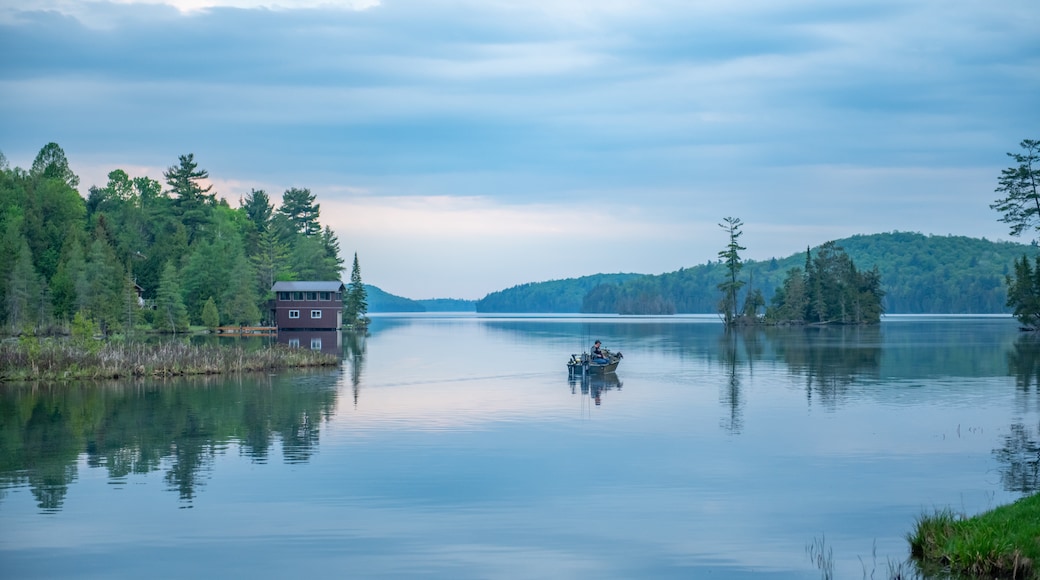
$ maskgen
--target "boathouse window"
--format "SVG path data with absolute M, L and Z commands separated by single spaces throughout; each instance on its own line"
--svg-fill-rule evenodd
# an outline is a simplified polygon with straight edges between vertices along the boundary
M 291 338 L 293 339 L 289 339 L 288 346 L 291 348 L 297 348 L 300 346 L 299 339 L 297 338 Z
M 289 310 L 288 314 L 290 319 L 296 319 L 300 318 L 300 311 L 298 310 Z
M 322 318 L 322 311 L 320 310 L 311 310 L 310 317 L 311 315 L 311 319 L 318 319 Z
M 312 338 L 310 344 L 310 348 L 313 350 L 321 350 L 322 346 L 322 338 Z
M 331 300 L 331 293 L 329 292 L 321 292 L 320 295 L 320 300 L 324 301 L 328 301 Z
M 317 299 L 317 292 L 307 292 L 306 295 L 306 300 L 311 301 L 316 301 Z
M 289 292 L 281 291 L 282 292 L 278 292 L 278 300 L 281 301 L 286 301 L 290 300 L 290 294 Z
M 302 300 L 303 300 L 303 293 L 301 292 L 293 292 L 292 295 L 293 293 L 292 299 L 297 301 Z

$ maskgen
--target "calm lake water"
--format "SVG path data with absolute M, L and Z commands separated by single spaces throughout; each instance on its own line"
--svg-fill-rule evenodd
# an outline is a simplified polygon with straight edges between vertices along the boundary
M 946 507 L 973 515 L 1040 489 L 1040 342 L 1020 333 L 1011 318 L 887 317 L 879 327 L 772 329 L 726 334 L 715 317 L 479 317 L 475 315 L 378 316 L 365 340 L 342 339 L 343 367 L 330 372 L 52 387 L 0 386 L 0 577 L 11 578 L 437 577 L 442 578 L 820 578 L 805 548 L 820 541 L 832 552 L 837 578 L 882 577 L 890 562 L 902 562 L 909 555 L 905 537 L 920 514 Z M 597 338 L 626 356 L 616 375 L 586 383 L 568 380 L 565 361 Z

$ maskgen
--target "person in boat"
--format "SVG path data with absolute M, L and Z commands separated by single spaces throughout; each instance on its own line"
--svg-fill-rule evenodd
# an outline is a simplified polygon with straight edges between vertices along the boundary
M 601 341 L 596 340 L 591 350 L 591 356 L 594 363 L 602 364 L 606 364 L 610 361 L 607 352 L 601 347 Z

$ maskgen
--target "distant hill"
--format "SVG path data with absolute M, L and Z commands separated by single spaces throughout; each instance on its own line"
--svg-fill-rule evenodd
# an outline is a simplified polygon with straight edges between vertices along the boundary
M 376 286 L 365 284 L 368 306 L 368 312 L 373 313 L 398 312 L 454 312 L 475 311 L 475 301 L 471 300 L 451 299 L 436 299 L 414 300 L 390 294 Z
M 634 278 L 642 278 L 642 274 L 620 274 L 598 274 L 579 278 L 518 285 L 508 289 L 491 293 L 476 302 L 476 312 L 485 312 L 536 313 L 581 312 L 583 299 L 592 289 L 605 284 L 622 284 Z
M 475 306 L 476 300 L 469 300 L 445 298 L 439 298 L 437 299 L 425 299 L 416 301 L 421 305 L 429 312 L 473 312 L 476 310 Z
M 364 286 L 367 294 L 368 312 L 372 313 L 387 312 L 422 312 L 426 310 L 425 307 L 416 301 L 406 298 L 390 294 L 373 285 L 365 284 Z
M 835 241 L 862 271 L 877 267 L 885 294 L 883 302 L 887 314 L 984 314 L 1007 313 L 1004 276 L 1011 271 L 1013 261 L 1023 255 L 1036 256 L 1040 249 L 1032 245 L 957 236 L 935 236 L 906 232 L 854 236 Z M 725 268 L 720 262 L 709 263 L 659 275 L 607 274 L 521 285 L 490 294 L 475 304 L 478 312 L 616 313 L 626 314 L 715 313 L 720 296 L 716 285 L 725 278 Z M 740 274 L 749 288 L 761 290 L 768 302 L 791 268 L 805 266 L 806 254 L 802 252 L 790 256 L 763 261 L 747 261 Z

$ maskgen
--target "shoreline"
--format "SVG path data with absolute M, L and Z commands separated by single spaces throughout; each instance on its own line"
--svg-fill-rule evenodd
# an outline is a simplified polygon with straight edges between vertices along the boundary
M 177 341 L 157 343 L 129 342 L 109 342 L 24 337 L 0 342 L 0 383 L 22 381 L 61 381 L 227 374 L 293 368 L 340 366 L 341 360 L 337 356 L 307 349 L 285 347 L 280 345 L 248 350 L 239 345 L 192 345 Z
M 970 577 L 1036 579 L 1040 577 L 1040 491 L 1013 502 L 970 517 L 959 515 L 948 509 L 936 511 L 933 515 L 921 515 L 915 526 L 915 531 L 907 536 L 911 549 L 911 555 L 925 572 L 935 571 Z

